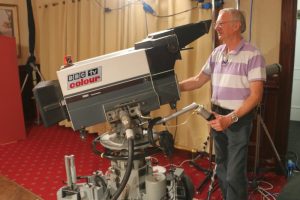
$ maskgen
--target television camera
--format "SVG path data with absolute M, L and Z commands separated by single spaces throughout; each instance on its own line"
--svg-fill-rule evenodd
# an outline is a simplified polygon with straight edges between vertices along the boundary
M 190 179 L 184 174 L 183 169 L 176 168 L 164 173 L 158 173 L 154 170 L 148 158 L 156 149 L 158 139 L 161 147 L 167 154 L 171 154 L 173 145 L 170 133 L 159 134 L 153 132 L 153 126 L 163 123 L 189 110 L 202 108 L 194 103 L 168 117 L 152 119 L 149 115 L 151 111 L 159 109 L 161 105 L 169 104 L 172 109 L 176 108 L 176 103 L 180 98 L 180 93 L 174 69 L 175 61 L 181 58 L 180 51 L 185 50 L 187 45 L 203 35 L 209 32 L 211 20 L 207 20 L 180 26 L 151 34 L 142 41 L 135 43 L 134 47 L 81 61 L 73 63 L 69 62 L 57 72 L 58 80 L 42 81 L 33 89 L 35 98 L 44 124 L 47 127 L 65 119 L 71 120 L 73 130 L 78 130 L 83 133 L 86 127 L 106 121 L 110 124 L 111 130 L 97 137 L 93 142 L 93 152 L 111 160 L 111 166 L 105 174 L 99 171 L 90 176 L 86 177 L 87 183 L 76 183 L 76 174 L 74 156 L 66 156 L 65 161 L 67 176 L 67 185 L 59 190 L 57 194 L 57 199 L 86 199 L 90 200 L 119 199 L 192 199 L 194 191 Z M 96 147 L 100 144 L 105 147 L 105 152 L 101 152 Z

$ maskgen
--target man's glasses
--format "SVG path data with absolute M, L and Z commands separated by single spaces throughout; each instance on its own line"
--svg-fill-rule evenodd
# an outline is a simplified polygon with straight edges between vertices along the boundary
M 220 22 L 217 21 L 213 24 L 215 28 L 216 27 L 223 27 L 224 25 L 225 24 L 237 21 L 238 20 L 231 20 L 227 21 L 218 21 Z

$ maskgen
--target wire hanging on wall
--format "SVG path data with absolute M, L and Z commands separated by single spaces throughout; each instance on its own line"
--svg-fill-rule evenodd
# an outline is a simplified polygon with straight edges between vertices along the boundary
M 193 10 L 198 8 L 207 9 L 211 9 L 212 7 L 210 2 L 206 2 L 198 0 L 192 0 L 198 3 L 197 4 L 197 5 L 185 10 L 175 13 L 168 15 L 161 15 L 157 14 L 150 4 L 143 0 L 137 0 L 131 1 L 119 7 L 113 8 L 103 6 L 103 5 L 100 1 L 102 0 L 94 0 L 99 7 L 103 8 L 106 13 L 113 12 L 111 11 L 121 10 L 132 5 L 142 5 L 144 12 L 150 14 L 155 17 L 162 18 L 173 17 L 184 13 L 189 12 Z M 216 1 L 216 7 L 218 7 L 222 6 L 223 2 L 223 0 L 218 0 L 220 1 Z
M 128 7 L 132 5 L 141 5 L 145 13 L 145 23 L 146 33 L 148 36 L 148 29 L 147 14 L 149 14 L 154 17 L 160 18 L 164 18 L 173 17 L 177 15 L 192 11 L 193 10 L 199 8 L 201 8 L 198 4 L 199 4 L 199 1 L 193 0 L 197 2 L 197 4 L 197 5 L 183 11 L 180 11 L 180 12 L 168 15 L 159 15 L 152 7 L 152 6 L 145 1 L 143 0 L 135 0 L 129 1 L 123 5 L 119 7 L 114 8 L 106 7 L 108 6 L 103 6 L 103 3 L 100 2 L 101 0 L 95 0 L 94 1 L 102 10 L 103 8 L 105 13 L 109 13 L 113 11 L 119 11 Z M 201 7 L 205 9 L 207 9 L 203 7 L 203 6 Z M 102 0 L 103 1 L 105 1 L 106 0 Z
M 99 7 L 103 8 L 106 13 L 108 13 L 114 11 L 121 10 L 132 5 L 139 5 L 141 0 L 136 0 L 125 4 L 119 7 L 113 8 L 108 7 L 104 6 L 103 5 L 100 1 L 101 0 L 94 0 L 94 1 Z

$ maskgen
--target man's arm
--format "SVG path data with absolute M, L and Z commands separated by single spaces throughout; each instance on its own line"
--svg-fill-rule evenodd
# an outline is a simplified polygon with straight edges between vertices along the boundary
M 264 86 L 264 82 L 262 81 L 254 81 L 250 83 L 250 95 L 244 102 L 240 108 L 234 111 L 237 115 L 239 117 L 241 117 L 245 115 L 252 110 L 260 103 L 262 99 Z
M 233 111 L 236 115 L 239 118 L 245 115 L 255 108 L 260 102 L 262 98 L 263 94 L 263 89 L 264 82 L 262 81 L 254 81 L 250 83 L 250 93 L 249 97 L 245 100 L 241 107 L 240 107 L 234 111 Z M 208 123 L 213 127 L 211 128 L 213 128 L 218 131 L 222 131 L 228 128 L 233 122 L 231 117 L 232 113 L 227 114 L 229 115 L 223 116 L 221 115 L 217 116 L 216 120 L 213 120 Z
M 182 81 L 179 83 L 180 91 L 189 91 L 200 88 L 201 87 L 210 80 L 210 76 L 206 74 L 202 71 L 197 75 L 195 76 Z

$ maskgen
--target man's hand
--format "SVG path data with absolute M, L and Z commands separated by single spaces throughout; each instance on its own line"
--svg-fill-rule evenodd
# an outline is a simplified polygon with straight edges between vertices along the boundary
M 217 131 L 223 131 L 229 127 L 233 122 L 232 119 L 231 114 L 225 115 L 220 115 L 214 112 L 213 113 L 216 118 L 217 119 L 212 120 L 208 122 L 213 129 Z

